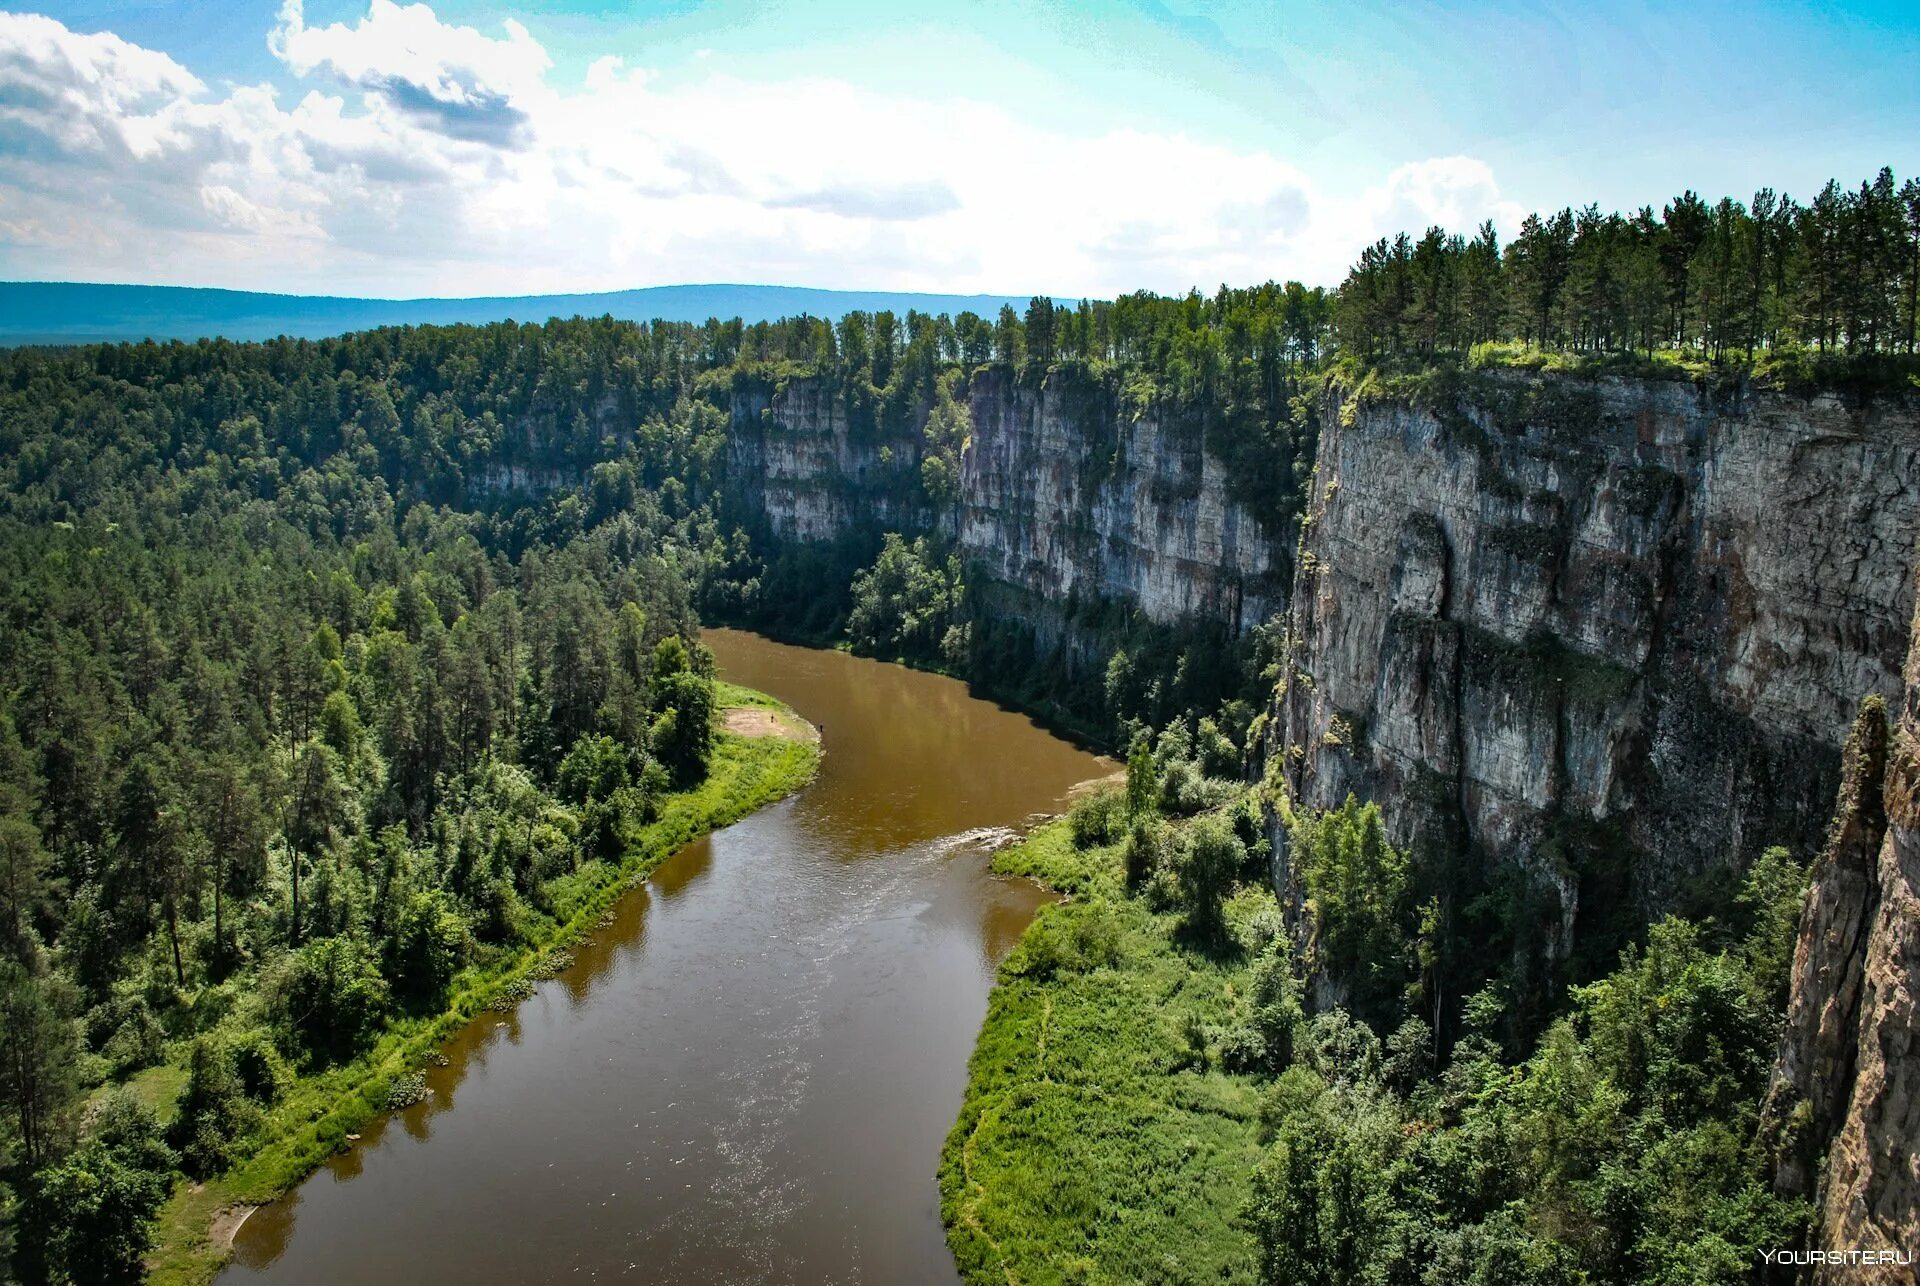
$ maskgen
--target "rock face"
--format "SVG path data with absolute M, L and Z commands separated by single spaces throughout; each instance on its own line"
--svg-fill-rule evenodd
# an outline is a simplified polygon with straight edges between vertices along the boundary
M 1886 828 L 1874 872 L 1875 905 L 1867 935 L 1859 1002 L 1858 1041 L 1848 1110 L 1830 1150 L 1820 1224 L 1827 1247 L 1913 1252 L 1920 1239 L 1920 650 L 1918 646 L 1908 661 L 1904 699 L 1888 755 L 1883 796 Z M 1809 946 L 1803 924 L 1802 948 Z
M 792 380 L 778 391 L 742 390 L 734 395 L 728 444 L 728 479 L 736 501 L 747 515 L 761 520 L 776 539 L 824 543 L 855 532 L 924 531 L 935 521 L 915 485 L 921 452 L 921 436 L 854 432 L 842 397 L 824 380 Z
M 1848 742 L 1839 807 L 1827 847 L 1815 868 L 1797 943 L 1787 1021 L 1763 1119 L 1763 1137 L 1774 1160 L 1776 1189 L 1813 1198 L 1817 1212 L 1811 1250 L 1865 1253 L 1866 1262 L 1817 1265 L 1816 1280 L 1910 1282 L 1912 1255 L 1920 1241 L 1920 650 L 1917 645 L 1908 662 L 1904 696 L 1889 740 L 1884 707 L 1870 698 Z
M 1238 502 L 1198 433 L 1155 412 L 1123 418 L 1109 399 L 987 371 L 966 392 L 973 428 L 952 506 L 935 511 L 915 484 L 924 447 L 918 432 L 887 436 L 850 424 L 841 398 L 816 380 L 736 399 L 728 465 L 735 498 L 782 540 L 827 541 L 864 533 L 937 531 L 955 541 L 993 605 L 1072 645 L 1080 607 L 1122 601 L 1155 622 L 1213 622 L 1235 633 L 1285 611 L 1292 659 L 1267 715 L 1262 750 L 1301 806 L 1332 807 L 1351 791 L 1381 802 L 1398 839 L 1523 865 L 1559 894 L 1549 952 L 1570 950 L 1587 903 L 1662 911 L 1692 875 L 1739 865 L 1768 843 L 1820 852 L 1794 967 L 1792 1002 L 1765 1120 L 1780 1188 L 1818 1201 L 1817 1249 L 1912 1252 L 1920 1241 L 1920 648 L 1915 648 L 1914 547 L 1920 528 L 1920 405 L 1632 380 L 1489 373 L 1415 400 L 1334 395 L 1326 405 L 1299 564 Z M 1300 910 L 1277 828 L 1275 882 Z M 1592 888 L 1594 856 L 1607 856 L 1620 883 Z
M 991 368 L 978 374 L 965 392 L 973 433 L 961 460 L 958 497 L 949 510 L 934 512 L 913 487 L 925 446 L 920 433 L 883 435 L 850 425 L 842 398 L 822 381 L 797 378 L 772 395 L 735 398 L 728 472 L 743 501 L 779 539 L 819 542 L 860 531 L 938 532 L 955 539 L 962 558 L 975 569 L 972 583 L 1002 612 L 1018 615 L 1054 641 L 1076 607 L 1122 601 L 1155 622 L 1215 621 L 1235 635 L 1281 610 L 1290 568 L 1288 554 L 1229 493 L 1224 468 L 1201 445 L 1199 432 L 1152 411 L 1125 424 L 1108 395 L 1052 382 L 1035 388 Z
M 1853 1079 L 1846 1115 L 1830 1150 L 1819 1227 L 1823 1248 L 1888 1252 L 1910 1258 L 1920 1246 L 1920 650 L 1908 664 L 1905 699 L 1889 753 L 1884 798 L 1888 824 L 1875 871 L 1878 902 L 1867 935 Z M 1872 1269 L 1877 1281 L 1912 1281 L 1913 1269 Z M 1829 1280 L 1841 1280 L 1851 1269 L 1823 1269 Z
M 1401 842 L 1434 836 L 1492 859 L 1523 861 L 1559 892 L 1563 938 L 1576 929 L 1588 854 L 1627 854 L 1626 890 L 1648 911 L 1667 905 L 1684 881 L 1715 863 L 1732 866 L 1773 842 L 1814 850 L 1838 786 L 1840 740 L 1862 696 L 1897 697 L 1914 601 L 1910 572 L 1920 516 L 1920 418 L 1907 400 L 1883 399 L 1867 405 L 1775 392 L 1711 392 L 1680 382 L 1479 374 L 1419 401 L 1335 395 L 1325 412 L 1290 621 L 1294 662 L 1269 715 L 1266 745 L 1300 803 L 1330 807 L 1351 791 L 1381 801 Z
M 1776 1190 L 1795 1196 L 1812 1196 L 1821 1177 L 1820 1163 L 1849 1106 L 1859 1052 L 1860 1003 L 1869 937 L 1880 904 L 1880 855 L 1887 829 L 1883 800 L 1888 735 L 1885 703 L 1873 696 L 1864 702 L 1843 754 L 1840 793 L 1828 842 L 1815 864 L 1796 946 L 1787 1018 L 1763 1116 L 1763 1133 L 1774 1160 Z
M 1052 386 L 1020 387 L 1005 371 L 987 371 L 974 380 L 969 395 L 973 437 L 962 459 L 956 536 L 964 558 L 1033 605 L 1126 601 L 1155 623 L 1216 620 L 1236 636 L 1282 608 L 1290 559 L 1252 515 L 1230 497 L 1221 463 L 1203 448 L 1197 428 L 1172 422 L 1155 407 L 1128 423 L 1104 399 Z

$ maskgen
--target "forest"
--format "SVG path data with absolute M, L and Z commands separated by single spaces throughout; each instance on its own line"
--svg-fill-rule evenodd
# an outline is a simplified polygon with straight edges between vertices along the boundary
M 1099 668 L 1069 676 L 1001 614 L 938 522 L 814 547 L 775 541 L 728 469 L 737 405 L 803 375 L 828 381 L 854 433 L 920 433 L 925 450 L 904 485 L 925 513 L 951 506 L 968 433 L 966 382 L 985 367 L 1128 416 L 1152 404 L 1205 443 L 1275 543 L 1291 549 L 1310 475 L 1320 390 L 1372 370 L 1622 361 L 1671 378 L 1910 381 L 1920 320 L 1920 185 L 1883 173 L 1857 188 L 1708 204 L 1690 193 L 1630 215 L 1568 210 L 1529 219 L 1511 244 L 1434 229 L 1370 246 L 1337 290 L 1290 283 L 968 314 L 635 324 L 606 319 L 378 330 L 334 339 L 17 349 L 0 355 L 0 1253 L 25 1280 L 88 1282 L 137 1279 L 170 1193 L 254 1164 L 298 1116 L 389 1089 L 345 1074 L 478 997 L 614 885 L 624 862 L 805 774 L 714 733 L 718 691 L 699 623 L 736 623 L 950 671 L 1133 758 L 1133 793 L 1077 818 L 1059 879 L 1101 880 L 1102 898 L 1049 915 L 1010 965 L 1022 991 L 1139 949 L 1165 980 L 1218 972 L 1258 1002 L 1244 1012 L 1196 1013 L 1174 1070 L 1208 1078 L 1256 1143 L 1230 1150 L 1264 1278 L 1402 1280 L 1423 1259 L 1491 1280 L 1550 1280 L 1577 1259 L 1608 1281 L 1662 1276 L 1645 1240 L 1684 1227 L 1719 1227 L 1738 1252 L 1795 1219 L 1743 1179 L 1757 1063 L 1782 1006 L 1781 928 L 1801 877 L 1785 857 L 1756 868 L 1738 898 L 1639 935 L 1629 953 L 1546 1012 L 1515 1016 L 1495 985 L 1477 992 L 1459 1020 L 1422 1018 L 1435 978 L 1415 883 L 1364 811 L 1294 820 L 1317 887 L 1318 951 L 1362 981 L 1348 1011 L 1307 1014 L 1299 984 L 1306 967 L 1255 917 L 1261 839 L 1248 822 L 1249 729 L 1281 656 L 1277 626 L 1242 636 L 1148 623 L 1122 602 L 1078 605 L 1109 649 Z M 1719 1205 L 1662 1206 L 1682 1178 Z M 317 1134 L 282 1179 L 325 1154 Z

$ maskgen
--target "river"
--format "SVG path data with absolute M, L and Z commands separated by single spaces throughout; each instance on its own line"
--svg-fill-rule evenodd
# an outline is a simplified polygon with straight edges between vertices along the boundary
M 687 847 L 626 898 L 566 971 L 505 1017 L 487 1014 L 444 1047 L 448 1066 L 428 1070 L 429 1100 L 370 1127 L 359 1143 L 242 1226 L 223 1283 L 635 1281 L 954 1282 L 939 1217 L 935 1172 L 997 963 L 1047 896 L 1032 885 L 990 877 L 982 848 L 965 834 L 1060 809 L 1072 785 L 1114 768 L 943 678 L 833 652 L 790 647 L 737 631 L 709 630 L 722 676 L 779 696 L 825 732 L 821 775 L 805 791 Z

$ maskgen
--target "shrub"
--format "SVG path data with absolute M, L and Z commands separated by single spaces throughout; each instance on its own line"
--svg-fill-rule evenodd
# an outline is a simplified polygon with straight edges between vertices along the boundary
M 235 1157 L 235 1143 L 259 1123 L 259 1114 L 235 1071 L 229 1050 L 203 1039 L 193 1045 L 187 1081 L 178 1098 L 176 1116 L 169 1130 L 169 1141 L 180 1154 L 181 1168 L 192 1177 L 204 1179 L 226 1168 Z
M 1120 954 L 1120 929 L 1112 910 L 1102 902 L 1066 904 L 1047 909 L 1037 918 L 1007 962 L 1007 970 L 1014 975 L 1044 980 L 1060 973 L 1084 972 L 1116 963 Z
M 1229 737 L 1219 729 L 1211 718 L 1202 718 L 1199 722 L 1194 748 L 1202 774 L 1211 778 L 1238 779 L 1242 768 L 1240 751 Z
M 142 1258 L 151 1243 L 151 1221 L 171 1188 L 167 1174 L 135 1166 L 98 1139 L 77 1150 L 62 1162 L 33 1176 L 20 1225 L 28 1264 L 21 1276 L 94 1283 L 133 1282 L 142 1276 Z
M 228 1053 L 234 1073 L 247 1097 L 262 1105 L 274 1103 L 285 1090 L 291 1074 L 280 1055 L 263 1032 L 255 1029 L 233 1039 L 228 1046 Z
M 1190 816 L 1222 804 L 1236 793 L 1240 787 L 1234 781 L 1205 776 L 1197 762 L 1190 759 L 1176 759 L 1167 764 L 1160 777 L 1158 803 L 1160 810 L 1168 816 L 1179 817 Z
M 557 768 L 557 784 L 563 797 L 576 804 L 583 804 L 593 800 L 605 800 L 629 781 L 628 756 L 612 738 L 604 735 L 589 735 L 577 739 Z
M 427 1005 L 438 1001 L 465 960 L 468 940 L 468 924 L 445 893 L 437 890 L 415 893 L 403 913 L 394 938 L 392 975 L 397 986 L 412 1000 Z
M 1142 888 L 1165 866 L 1166 855 L 1174 842 L 1167 827 L 1149 815 L 1136 819 L 1128 836 L 1123 856 L 1126 885 L 1131 890 Z
M 89 1010 L 84 1022 L 88 1044 L 121 1076 L 159 1062 L 165 1055 L 166 1033 L 143 994 L 134 993 L 117 996 Z
M 1069 824 L 1075 848 L 1085 849 L 1114 843 L 1125 834 L 1127 823 L 1127 800 L 1124 792 L 1112 785 L 1105 785 L 1084 796 L 1074 804 L 1069 814 Z
M 371 955 L 355 940 L 337 937 L 311 942 L 291 953 L 269 985 L 269 1007 L 279 1026 L 294 1046 L 325 1061 L 350 1055 L 369 1036 L 385 1014 L 389 991 Z
M 1194 825 L 1173 867 L 1190 926 L 1202 932 L 1217 932 L 1222 926 L 1222 903 L 1246 859 L 1246 849 L 1228 819 L 1210 815 Z

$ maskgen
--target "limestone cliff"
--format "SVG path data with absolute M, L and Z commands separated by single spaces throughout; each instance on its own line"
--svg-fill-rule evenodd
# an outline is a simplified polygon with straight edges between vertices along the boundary
M 728 479 L 736 498 L 778 539 L 819 542 L 857 533 L 936 531 L 958 544 L 975 593 L 1069 645 L 1087 606 L 1122 602 L 1154 622 L 1211 621 L 1235 633 L 1284 612 L 1291 660 L 1266 717 L 1261 750 L 1301 805 L 1331 807 L 1351 791 L 1380 801 L 1402 842 L 1433 843 L 1485 864 L 1518 863 L 1558 894 L 1545 948 L 1564 956 L 1592 913 L 1665 911 L 1693 876 L 1737 867 L 1768 843 L 1820 854 L 1795 963 L 1792 1005 L 1766 1120 L 1781 1188 L 1820 1201 L 1819 1248 L 1914 1249 L 1920 1200 L 1920 801 L 1920 648 L 1914 649 L 1914 542 L 1920 531 L 1920 406 L 1912 396 L 1868 399 L 1630 379 L 1489 373 L 1433 381 L 1410 395 L 1335 391 L 1326 402 L 1297 570 L 1286 538 L 1255 521 L 1193 426 L 1161 408 L 1123 415 L 1112 394 L 984 370 L 965 389 L 972 425 L 953 504 L 935 509 L 916 483 L 924 446 L 917 428 L 889 435 L 849 418 L 843 398 L 818 380 L 736 397 Z M 1298 908 L 1278 834 L 1276 879 Z M 1890 737 L 1882 709 L 1898 703 Z
M 774 390 L 756 388 L 736 391 L 732 406 L 727 473 L 733 497 L 744 515 L 762 522 L 775 539 L 805 542 L 829 541 L 854 531 L 922 531 L 935 520 L 916 484 L 922 445 L 919 432 L 884 434 L 872 430 L 854 431 L 844 399 L 826 379 L 795 379 Z
M 1803 1198 L 1816 1192 L 1825 1154 L 1847 1110 L 1857 1065 L 1861 992 L 1868 938 L 1879 904 L 1878 862 L 1887 827 L 1883 801 L 1888 733 L 1885 703 L 1876 696 L 1865 700 L 1843 753 L 1840 792 L 1828 842 L 1813 867 L 1793 963 L 1788 1014 L 1764 1112 L 1763 1135 L 1773 1159 L 1778 1191 Z
M 961 459 L 958 496 L 951 506 L 936 511 L 914 485 L 925 446 L 918 428 L 890 434 L 850 422 L 843 398 L 825 381 L 796 378 L 770 394 L 736 396 L 729 459 L 730 483 L 779 540 L 827 541 L 853 531 L 937 531 L 953 540 L 973 572 L 970 585 L 999 612 L 1020 615 L 1047 637 L 1057 636 L 1074 610 L 1103 602 L 1127 604 L 1154 622 L 1216 621 L 1235 635 L 1281 610 L 1290 569 L 1288 553 L 1230 493 L 1223 465 L 1203 448 L 1198 430 L 1155 407 L 1135 417 L 1121 413 L 1110 390 L 1054 379 L 1037 386 L 1016 382 L 1006 370 L 989 368 L 978 373 L 964 391 L 973 433 Z
M 1036 389 L 1016 384 L 1005 371 L 990 370 L 975 378 L 968 392 L 973 435 L 962 461 L 956 535 L 964 559 L 1036 605 L 1125 601 L 1159 624 L 1200 619 L 1220 622 L 1234 635 L 1262 622 L 1285 602 L 1289 555 L 1244 507 L 1231 498 L 1223 465 L 1203 447 L 1199 431 L 1157 405 L 1136 416 L 1123 415 L 1106 395 L 1047 383 Z
M 1887 826 L 1873 874 L 1877 902 L 1867 932 L 1858 1006 L 1857 1046 L 1846 1113 L 1828 1154 L 1817 1249 L 1861 1251 L 1905 1257 L 1906 1268 L 1874 1267 L 1869 1280 L 1912 1281 L 1912 1256 L 1920 1247 L 1920 651 L 1908 662 L 1904 700 L 1888 757 L 1884 795 Z M 1826 1280 L 1861 1280 L 1858 1271 L 1828 1267 L 1822 1271 Z
M 1914 600 L 1910 572 L 1920 516 L 1920 422 L 1908 402 L 1701 388 L 1686 383 L 1505 373 L 1472 375 L 1405 397 L 1335 393 L 1326 409 L 1289 623 L 1294 661 L 1271 710 L 1266 742 L 1298 801 L 1327 807 L 1352 791 L 1381 800 L 1402 840 L 1434 836 L 1493 860 L 1520 860 L 1559 892 L 1561 950 L 1577 929 L 1592 860 L 1627 858 L 1622 892 L 1651 912 L 1712 864 L 1734 865 L 1771 842 L 1814 849 L 1837 789 L 1840 741 L 1863 695 L 1897 696 Z

